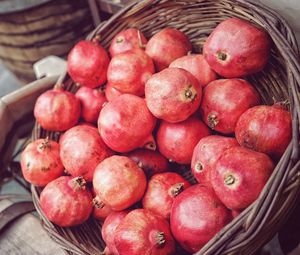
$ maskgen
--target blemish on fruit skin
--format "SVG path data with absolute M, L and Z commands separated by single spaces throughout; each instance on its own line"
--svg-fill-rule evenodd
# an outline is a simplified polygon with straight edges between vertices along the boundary
M 29 172 L 29 168 L 31 164 L 29 163 L 31 162 L 27 162 L 26 167 L 26 168 Z

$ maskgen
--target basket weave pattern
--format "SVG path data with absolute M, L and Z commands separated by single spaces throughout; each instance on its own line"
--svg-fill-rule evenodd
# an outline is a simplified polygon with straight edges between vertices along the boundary
M 257 201 L 245 210 L 234 220 L 220 231 L 197 255 L 204 254 L 208 255 L 227 254 L 252 254 L 274 235 L 285 221 L 294 206 L 299 192 L 300 184 L 299 138 L 300 96 L 300 68 L 298 47 L 293 33 L 284 20 L 276 13 L 263 5 L 244 0 L 178 0 L 174 1 L 160 0 L 148 0 L 144 1 L 134 1 L 105 23 L 103 23 L 87 37 L 91 39 L 97 36 L 104 47 L 108 48 L 113 37 L 120 31 L 130 27 L 140 28 L 148 39 L 164 27 L 175 27 L 187 34 L 193 45 L 193 52 L 202 52 L 202 47 L 207 37 L 220 22 L 230 17 L 236 17 L 247 20 L 266 29 L 273 41 L 272 54 L 268 65 L 263 71 L 247 78 L 258 90 L 265 104 L 271 104 L 275 102 L 287 100 L 293 119 L 293 138 L 285 153 L 277 165 L 274 172 Z M 41 217 L 44 226 L 52 238 L 68 251 L 77 254 L 98 254 L 105 247 L 100 234 L 101 225 L 92 219 L 79 227 L 71 228 L 61 228 L 48 221 L 41 211 L 38 200 L 39 190 L 32 186 L 32 192 L 35 205 Z M 51 138 L 57 140 L 60 134 L 42 130 L 37 123 L 33 133 L 33 139 L 49 136 Z M 64 79 L 65 89 L 74 92 L 78 89 L 66 75 Z

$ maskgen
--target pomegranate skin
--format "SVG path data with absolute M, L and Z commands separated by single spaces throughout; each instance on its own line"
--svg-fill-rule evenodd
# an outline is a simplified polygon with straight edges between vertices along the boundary
M 60 148 L 57 142 L 46 139 L 39 139 L 34 141 L 27 145 L 24 151 L 22 152 L 20 162 L 23 175 L 25 180 L 36 186 L 45 186 L 46 184 L 62 175 L 64 170 L 64 166 L 63 166 L 59 156 L 59 152 Z
M 167 221 L 163 218 L 154 214 L 150 211 L 143 209 L 136 209 L 127 214 L 121 222 L 116 229 L 114 241 L 117 249 L 120 255 L 169 255 L 174 254 L 175 250 L 175 242 L 171 234 L 169 225 Z
M 96 42 L 84 41 L 80 41 L 73 47 L 69 54 L 67 58 L 67 70 L 70 76 L 74 82 L 78 83 L 82 86 L 90 87 L 91 88 L 95 88 L 103 84 L 107 79 L 106 75 L 108 66 L 110 60 L 108 55 L 104 48 L 100 44 Z
M 81 111 L 80 102 L 72 93 L 58 89 L 53 90 L 49 90 L 40 95 L 37 100 L 34 109 L 34 116 L 39 124 L 45 129 L 51 131 L 64 131 L 74 126 L 78 121 L 80 117 Z
M 140 30 L 134 28 L 130 28 L 120 32 L 114 37 L 111 43 L 109 50 L 110 55 L 113 57 L 118 54 L 123 53 L 130 50 L 137 49 L 144 49 L 148 41 Z
M 274 165 L 271 159 L 265 154 L 257 152 L 239 146 L 227 149 L 221 156 L 217 162 L 215 167 L 211 173 L 211 180 L 213 188 L 220 199 L 227 207 L 233 210 L 238 210 L 246 208 L 256 200 L 271 175 L 274 168 Z
M 237 123 L 235 131 L 236 137 L 239 143 L 243 146 L 253 150 L 265 153 L 277 160 L 282 156 L 292 138 L 292 121 L 291 114 L 287 111 L 277 106 L 272 106 L 260 105 L 249 109 L 241 115 Z
M 93 182 L 93 186 L 96 193 L 102 198 L 104 203 L 111 207 L 112 210 L 116 211 L 120 211 L 125 209 L 129 207 L 141 199 L 146 189 L 146 179 L 145 175 L 143 171 L 134 161 L 127 157 L 123 156 L 113 156 L 106 159 L 99 164 L 96 169 L 94 175 Z
M 169 172 L 164 173 L 156 174 L 150 178 L 150 180 L 142 202 L 143 204 L 143 208 L 151 211 L 164 218 L 169 219 L 172 205 L 176 197 L 190 186 L 189 182 L 179 175 L 180 174 Z
M 146 176 L 149 178 L 155 174 L 158 173 L 165 172 L 168 170 L 169 166 L 168 160 L 157 151 L 153 151 L 148 149 L 137 149 L 137 150 L 130 152 L 127 156 L 133 160 L 138 164 L 138 166 L 142 168 Z
M 107 102 L 106 98 L 103 92 L 97 89 L 93 89 L 86 87 L 82 87 L 76 92 L 75 96 L 80 100 L 82 109 L 81 114 L 84 121 L 92 123 L 97 123 L 97 122 L 99 115 L 104 103 Z
M 92 203 L 92 195 L 90 191 L 85 187 L 85 181 L 79 177 L 62 176 L 58 178 L 47 184 L 41 193 L 40 198 L 40 203 L 42 210 L 48 219 L 52 222 L 62 227 L 68 227 L 77 225 L 81 224 L 86 221 L 89 217 L 91 213 L 93 208 Z
M 99 196 L 94 192 L 93 193 L 94 196 L 93 201 L 93 207 L 94 205 L 93 216 L 94 218 L 100 220 L 100 221 L 104 221 L 107 217 L 109 215 L 114 211 L 109 207 L 109 206 L 105 204 Z
M 126 211 L 115 212 L 111 213 L 105 220 L 101 230 L 102 237 L 106 244 L 106 250 L 110 250 L 108 254 L 119 255 L 119 254 L 115 246 L 114 238 L 115 236 L 116 229 L 125 217 L 129 212 L 130 211 L 124 210 Z M 105 255 L 107 254 L 106 252 Z
M 82 176 L 88 181 L 92 181 L 93 176 L 95 169 L 99 163 L 105 159 L 113 154 L 111 150 L 105 145 L 100 136 L 98 132 L 97 128 L 90 126 L 84 124 L 74 127 L 63 134 L 59 142 L 61 147 L 60 154 L 61 160 L 67 171 L 67 172 L 73 176 Z
M 205 123 L 211 128 L 217 131 L 225 134 L 229 134 L 234 133 L 236 124 L 239 118 L 247 109 L 259 104 L 260 103 L 260 99 L 259 95 L 256 91 L 251 84 L 244 80 L 240 79 L 222 79 L 214 81 L 209 84 L 204 88 L 202 100 L 200 108 L 200 112 Z
M 228 78 L 233 78 L 242 77 L 261 71 L 267 63 L 270 55 L 271 41 L 269 35 L 263 30 L 254 26 L 250 22 L 235 18 L 230 18 L 219 24 L 210 35 L 204 45 L 203 52 L 205 58 L 212 69 L 222 76 Z
M 210 135 L 212 136 L 207 136 L 201 139 L 194 148 L 191 166 L 193 175 L 197 180 L 200 184 L 207 186 L 211 186 L 211 172 L 215 165 L 217 161 L 224 151 L 231 147 L 235 146 L 239 146 L 238 142 L 234 138 L 226 137 L 215 135 Z
M 98 129 L 103 140 L 112 150 L 119 152 L 128 152 L 139 147 L 142 147 L 149 138 L 156 124 L 156 120 L 147 107 L 144 99 L 130 94 L 123 94 L 105 105 L 101 111 L 98 121 Z
M 170 221 L 171 230 L 174 237 L 185 250 L 192 253 L 197 252 L 227 224 L 232 220 L 231 213 L 220 201 L 212 189 L 204 186 L 200 184 L 196 184 L 180 194 L 175 200 L 172 207 Z
M 108 68 L 107 75 L 108 83 L 112 85 L 116 89 L 123 93 L 128 93 L 140 96 L 144 96 L 144 90 L 145 84 L 155 71 L 153 63 L 150 57 L 142 50 L 133 50 L 123 53 L 119 54 L 112 58 Z
M 107 83 L 105 90 L 105 94 L 107 101 L 111 101 L 117 97 L 123 94 L 125 94 L 116 89 L 109 83 Z
M 178 68 L 168 68 L 158 73 L 153 75 L 148 81 L 145 86 L 145 96 L 148 108 L 152 113 L 156 117 L 172 123 L 184 121 L 196 111 L 200 105 L 202 93 L 202 88 L 194 76 L 184 69 Z
M 204 87 L 209 83 L 212 81 L 217 79 L 217 74 L 212 70 L 203 56 L 204 55 L 198 54 L 193 54 L 185 56 L 184 56 L 173 61 L 170 65 L 170 67 L 182 68 L 191 73 L 197 79 L 200 86 Z
M 155 65 L 156 71 L 160 71 L 166 68 L 170 65 L 172 61 L 185 55 L 192 50 L 192 46 L 188 38 L 185 34 L 178 30 L 174 28 L 167 28 L 163 29 L 152 37 L 147 44 L 145 52 L 151 57 Z
M 182 122 L 176 123 L 170 123 L 162 120 L 157 133 L 157 142 L 160 153 L 169 159 L 180 164 L 190 164 L 192 157 L 194 148 L 200 139 L 211 134 L 209 129 L 202 121 L 197 118 L 193 116 L 186 120 Z

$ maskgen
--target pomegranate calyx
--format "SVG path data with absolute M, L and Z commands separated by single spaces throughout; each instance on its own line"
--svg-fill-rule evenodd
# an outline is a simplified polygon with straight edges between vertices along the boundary
M 181 193 L 184 189 L 184 183 L 178 183 L 174 185 L 173 185 L 170 190 L 173 197 L 175 197 Z
M 99 197 L 95 197 L 94 199 L 93 197 L 92 203 L 95 208 L 100 209 L 104 208 L 105 205 L 104 202 L 99 199 Z
M 121 37 L 117 37 L 119 38 L 116 38 L 116 43 L 122 43 L 124 40 L 125 39 Z
M 222 61 L 226 61 L 227 57 L 227 54 L 221 51 L 217 52 L 217 58 Z
M 210 128 L 214 130 L 217 125 L 219 122 L 218 118 L 217 120 L 217 115 L 212 113 L 210 114 L 209 114 L 207 118 L 208 120 L 208 124 Z
M 71 183 L 70 183 L 72 188 L 75 190 L 84 190 L 86 187 L 86 182 L 82 176 L 78 176 L 80 177 L 76 177 L 72 179 L 71 178 Z
M 156 243 L 160 248 L 166 241 L 164 232 L 157 232 L 156 237 Z
M 224 183 L 228 186 L 230 186 L 234 184 L 236 180 L 234 176 L 233 175 L 229 175 L 225 177 L 227 178 L 224 179 Z
M 47 136 L 39 146 L 39 149 L 43 151 L 43 150 L 47 149 L 51 149 L 51 144 L 49 142 L 49 137 Z
M 193 88 L 190 84 L 186 90 L 185 89 L 184 95 L 187 100 L 192 102 L 196 99 L 197 95 L 197 94 L 194 88 Z
M 203 168 L 203 166 L 201 162 L 198 162 L 195 166 L 195 171 L 199 173 L 202 172 Z

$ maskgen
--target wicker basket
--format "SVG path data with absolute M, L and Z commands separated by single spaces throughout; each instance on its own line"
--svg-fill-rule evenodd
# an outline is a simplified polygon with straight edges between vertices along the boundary
M 293 138 L 284 155 L 278 163 L 272 176 L 257 201 L 249 207 L 238 217 L 223 229 L 202 249 L 195 254 L 252 254 L 271 238 L 283 224 L 292 210 L 296 201 L 300 186 L 299 133 L 299 125 L 300 107 L 299 102 L 300 92 L 300 65 L 298 59 L 298 47 L 293 33 L 284 20 L 276 13 L 269 8 L 263 5 L 244 0 L 160 0 L 149 0 L 145 1 L 135 1 L 120 11 L 107 22 L 102 24 L 89 35 L 88 40 L 97 36 L 104 47 L 108 48 L 110 42 L 116 33 L 128 27 L 136 27 L 142 30 L 148 38 L 166 26 L 175 27 L 187 34 L 193 45 L 193 52 L 201 52 L 203 44 L 208 36 L 218 23 L 230 17 L 236 17 L 248 20 L 266 29 L 274 42 L 270 61 L 266 68 L 259 73 L 246 78 L 255 86 L 266 104 L 271 104 L 275 101 L 288 100 L 290 110 L 293 116 Z M 73 228 L 61 228 L 50 223 L 45 217 L 41 211 L 38 200 L 39 189 L 32 187 L 32 191 L 35 205 L 48 232 L 63 248 L 72 253 L 79 254 L 97 254 L 105 248 L 101 236 L 99 223 L 91 219 L 81 226 Z M 33 139 L 49 136 L 56 140 L 60 134 L 44 131 L 36 124 L 33 134 Z M 77 88 L 68 77 L 65 77 L 65 89 L 76 92 Z

